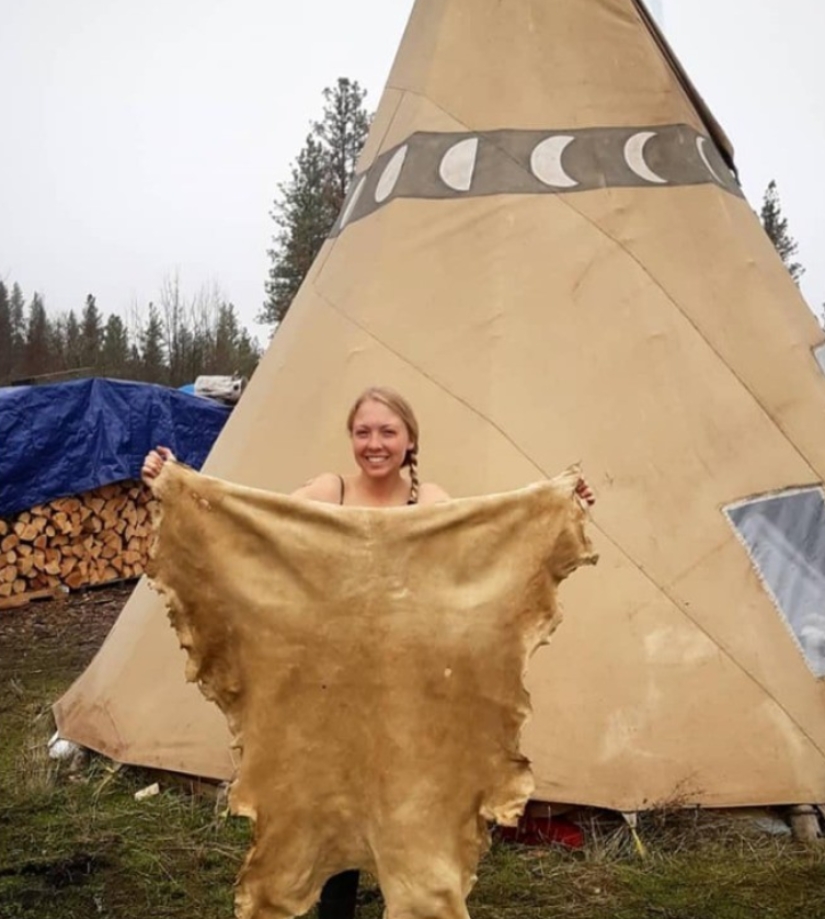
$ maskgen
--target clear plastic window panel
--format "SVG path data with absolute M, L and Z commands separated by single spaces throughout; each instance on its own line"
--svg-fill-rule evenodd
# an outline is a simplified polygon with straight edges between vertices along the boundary
M 752 500 L 728 507 L 725 512 L 745 546 L 761 580 L 796 638 L 810 668 L 817 677 L 825 677 L 825 502 L 821 488 L 811 488 Z

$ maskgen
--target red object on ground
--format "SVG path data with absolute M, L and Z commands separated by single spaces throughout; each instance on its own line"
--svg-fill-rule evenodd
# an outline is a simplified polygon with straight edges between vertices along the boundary
M 583 848 L 584 842 L 584 834 L 581 828 L 569 821 L 562 818 L 532 816 L 526 815 L 521 818 L 517 827 L 496 827 L 496 836 L 505 841 L 530 846 L 545 846 L 553 844 L 558 844 L 575 849 Z

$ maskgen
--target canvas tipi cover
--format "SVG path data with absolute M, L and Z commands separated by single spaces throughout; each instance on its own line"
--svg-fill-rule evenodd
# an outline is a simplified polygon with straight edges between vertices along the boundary
M 422 473 L 458 496 L 502 491 L 542 479 L 579 460 L 599 494 L 593 534 L 602 562 L 562 592 L 568 615 L 552 644 L 534 657 L 529 678 L 534 712 L 524 739 L 541 799 L 633 810 L 667 803 L 734 805 L 825 801 L 825 591 L 823 527 L 825 381 L 813 354 L 821 333 L 736 184 L 727 143 L 637 1 L 621 0 L 417 0 L 342 213 L 204 471 L 265 489 L 291 491 L 316 472 L 348 468 L 344 418 L 354 396 L 371 382 L 391 385 L 409 397 L 420 417 Z M 55 708 L 61 734 L 124 761 L 222 778 L 232 770 L 223 716 L 183 680 L 184 662 L 159 600 L 141 583 L 95 661 Z

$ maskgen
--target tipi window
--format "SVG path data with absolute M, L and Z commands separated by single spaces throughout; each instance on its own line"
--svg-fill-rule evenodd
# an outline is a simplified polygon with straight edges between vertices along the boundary
M 726 508 L 725 513 L 745 546 L 760 578 L 795 636 L 809 666 L 818 677 L 825 677 L 825 498 L 820 488 L 808 488 L 746 501 Z

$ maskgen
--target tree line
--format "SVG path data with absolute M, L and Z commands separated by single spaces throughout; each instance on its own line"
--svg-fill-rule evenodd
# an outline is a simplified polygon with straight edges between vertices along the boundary
M 104 317 L 91 293 L 80 310 L 50 316 L 42 295 L 36 292 L 27 300 L 18 284 L 0 282 L 0 385 L 70 376 L 104 376 L 180 386 L 203 374 L 233 374 L 249 377 L 262 356 L 261 348 L 240 323 L 233 306 L 215 290 L 202 290 L 196 297 L 185 299 L 176 278 L 164 282 L 158 298 L 143 311 L 134 308 L 128 322 L 116 313 Z M 371 120 L 364 106 L 365 92 L 356 81 L 341 77 L 333 87 L 324 89 L 322 119 L 313 122 L 287 182 L 281 184 L 270 215 L 277 227 L 268 256 L 271 262 L 265 284 L 266 300 L 257 319 L 277 329 L 343 205 Z
M 185 298 L 176 277 L 163 282 L 157 302 L 150 302 L 145 313 L 135 308 L 128 324 L 114 312 L 104 319 L 93 294 L 88 295 L 82 309 L 49 316 L 43 296 L 37 292 L 27 301 L 19 285 L 0 282 L 0 384 L 39 382 L 75 376 L 102 376 L 180 386 L 203 374 L 250 376 L 261 356 L 261 348 L 239 321 L 234 308 L 216 289 L 204 289 L 193 298 Z

